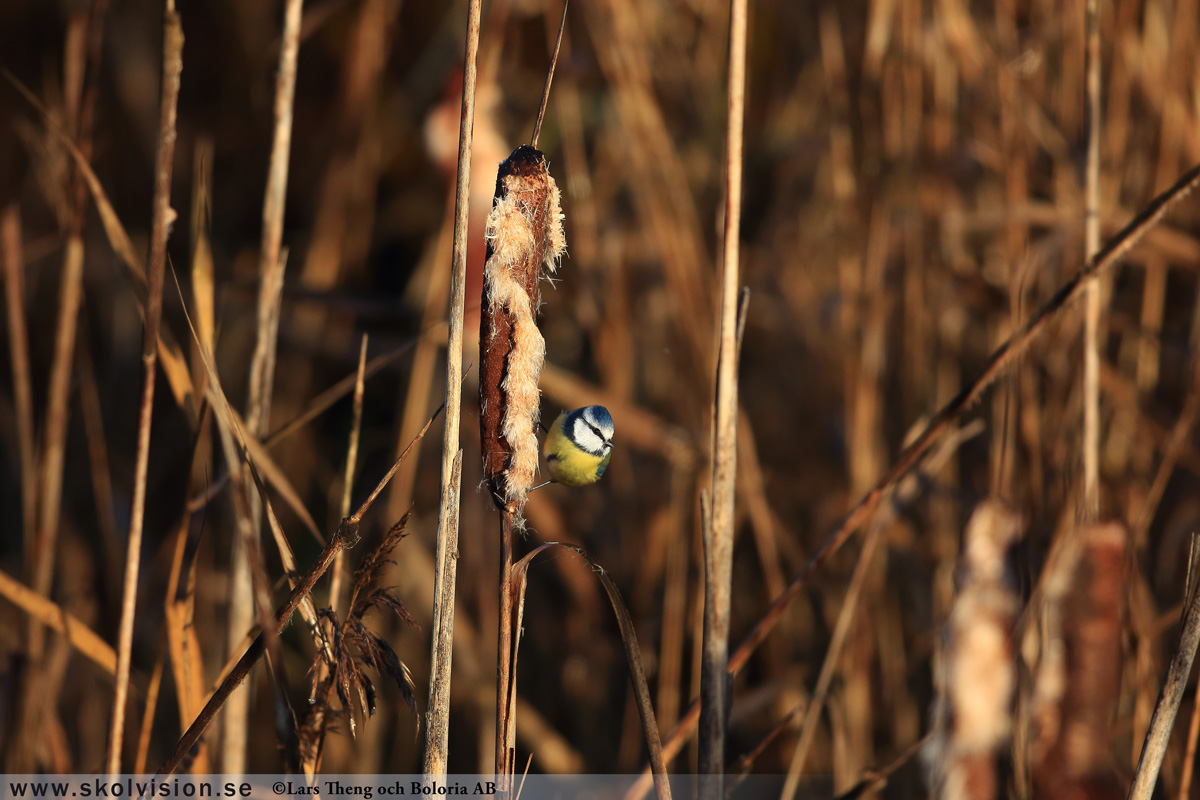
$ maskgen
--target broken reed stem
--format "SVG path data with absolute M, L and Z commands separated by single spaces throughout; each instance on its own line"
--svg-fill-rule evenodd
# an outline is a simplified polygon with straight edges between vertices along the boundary
M 701 779 L 701 797 L 718 799 L 723 797 L 724 757 L 728 698 L 727 694 L 735 495 L 738 392 L 737 377 L 737 330 L 740 226 L 747 13 L 745 0 L 733 0 L 730 10 L 728 84 L 723 273 L 720 330 L 720 346 L 716 376 L 715 441 L 712 468 L 712 521 L 710 534 L 705 537 L 705 594 L 701 676 L 701 700 L 699 773 L 713 777 Z
M 167 241 L 176 213 L 169 205 L 176 134 L 176 112 L 181 76 L 184 38 L 179 17 L 169 1 L 164 23 L 162 81 L 159 131 L 155 171 L 154 202 L 149 257 L 149 289 L 145 317 L 142 358 L 144 370 L 135 467 L 135 478 L 123 589 L 121 617 L 118 638 L 116 684 L 112 708 L 107 767 L 109 775 L 119 774 L 124 727 L 145 504 L 152 416 L 158 357 L 158 339 L 161 317 Z
M 1086 289 L 1087 300 L 1085 321 L 1084 408 L 1083 460 L 1084 468 L 1083 517 L 1089 521 L 1098 518 L 1100 509 L 1099 470 L 1100 423 L 1099 415 L 1100 350 L 1103 345 L 1100 327 L 1101 305 L 1103 297 L 1102 281 L 1091 281 Z M 1086 46 L 1087 151 L 1085 181 L 1085 257 L 1089 262 L 1100 249 L 1101 239 L 1099 197 L 1100 163 L 1100 98 L 1101 86 L 1098 0 L 1087 0 L 1085 14 Z
M 829 534 L 784 590 L 772 603 L 730 656 L 728 670 L 731 675 L 736 674 L 779 621 L 790 602 L 802 591 L 812 573 L 846 541 L 873 513 L 892 486 L 910 471 L 934 444 L 952 431 L 956 422 L 982 395 L 990 385 L 1016 361 L 1047 328 L 1049 323 L 1078 297 L 1094 279 L 1112 267 L 1154 227 L 1168 211 L 1200 183 L 1200 164 L 1188 170 L 1169 188 L 1155 197 L 1089 261 L 1032 314 L 1028 320 L 992 353 L 982 371 L 932 417 L 920 435 L 904 449 L 872 489 L 862 496 L 834 531 Z M 700 704 L 698 699 L 691 704 L 675 730 L 664 744 L 664 752 L 669 759 L 678 753 L 684 741 L 694 733 L 699 718 Z M 627 798 L 642 797 L 650 785 L 644 772 L 643 777 L 627 794 Z
M 260 632 L 202 709 L 200 713 L 177 743 L 174 751 L 157 772 L 157 776 L 168 776 L 174 773 L 193 746 L 197 743 L 212 720 L 233 691 L 243 682 L 265 650 L 265 635 Z M 337 555 L 343 548 L 353 546 L 358 540 L 358 521 L 352 518 L 342 520 L 330 541 L 319 555 L 316 562 L 298 582 L 289 597 L 275 616 L 274 635 L 279 636 L 286 627 L 292 615 L 311 591 L 315 584 L 330 566 Z
M 1128 796 L 1130 800 L 1149 800 L 1156 784 L 1176 717 L 1186 689 L 1192 666 L 1200 641 L 1200 590 L 1196 587 L 1200 580 L 1200 535 L 1193 533 L 1187 578 L 1187 591 L 1179 640 L 1147 732 L 1133 783 Z
M 470 0 L 468 7 L 455 198 L 455 217 L 450 282 L 449 324 L 446 359 L 446 418 L 444 424 L 433 605 L 431 663 L 426 721 L 423 770 L 427 778 L 446 775 L 453 646 L 454 610 L 458 549 L 462 451 L 460 444 L 462 362 L 470 179 L 481 8 L 481 0 Z

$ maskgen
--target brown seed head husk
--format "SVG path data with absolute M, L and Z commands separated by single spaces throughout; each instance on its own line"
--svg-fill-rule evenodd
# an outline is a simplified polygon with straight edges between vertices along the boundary
M 518 147 L 499 167 L 492 211 L 487 220 L 486 233 L 487 254 L 484 276 L 480 336 L 480 420 L 484 459 L 484 473 L 497 504 L 507 511 L 519 513 L 538 471 L 539 382 L 546 346 L 534 318 L 540 301 L 541 271 L 554 272 L 565 248 L 559 190 L 548 171 L 544 154 L 529 145 Z

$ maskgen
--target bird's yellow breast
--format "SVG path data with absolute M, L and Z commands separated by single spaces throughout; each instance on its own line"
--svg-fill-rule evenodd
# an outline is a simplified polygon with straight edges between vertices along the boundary
M 545 440 L 543 451 L 551 480 L 557 483 L 573 487 L 586 485 L 597 481 L 607 467 L 611 457 L 611 453 L 601 456 L 593 455 L 576 446 L 562 430 L 566 413 L 560 415 L 551 426 Z

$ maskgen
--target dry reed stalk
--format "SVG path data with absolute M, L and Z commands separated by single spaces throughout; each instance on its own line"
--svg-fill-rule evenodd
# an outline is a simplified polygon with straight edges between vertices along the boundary
M 25 316 L 24 267 L 19 206 L 13 204 L 5 207 L 0 214 L 0 259 L 3 263 L 6 310 L 13 383 L 21 483 L 24 552 L 28 555 L 34 551 L 36 529 L 36 505 L 38 496 L 32 386 L 30 370 L 28 329 Z
M 1128 794 L 1129 800 L 1149 800 L 1156 784 L 1176 717 L 1186 689 L 1192 666 L 1200 641 L 1200 535 L 1192 535 L 1181 630 L 1178 641 L 1147 732 L 1132 785 Z
M 1103 338 L 1100 332 L 1102 299 L 1108 294 L 1104 289 L 1104 279 L 1089 283 L 1086 293 L 1084 386 L 1083 457 L 1084 468 L 1083 515 L 1086 519 L 1096 519 L 1100 512 L 1099 469 L 1100 430 L 1099 407 L 1099 361 Z M 1099 189 L 1100 173 L 1100 101 L 1101 91 L 1099 17 L 1098 0 L 1087 0 L 1085 13 L 1087 134 L 1087 155 L 1085 175 L 1085 257 L 1090 262 L 1100 250 L 1101 241 Z
M 700 754 L 699 771 L 708 777 L 701 779 L 701 796 L 713 800 L 724 797 L 724 756 L 729 696 L 729 685 L 727 673 L 731 607 L 735 490 L 737 465 L 738 363 L 737 334 L 738 330 L 739 260 L 741 214 L 747 11 L 745 0 L 732 0 L 729 21 L 725 188 L 720 335 L 716 382 L 714 419 L 714 451 L 712 463 L 712 524 L 705 534 L 705 599 L 701 685 Z
M 1010 738 L 1016 682 L 1016 661 L 1011 634 L 1020 604 L 1011 550 L 1021 537 L 1022 522 L 1016 515 L 994 500 L 978 506 L 967 526 L 961 560 L 962 582 L 947 624 L 940 663 L 935 662 L 935 682 L 939 695 L 934 712 L 934 732 L 924 754 L 929 770 L 929 780 L 933 796 L 947 800 L 989 800 L 1003 796 L 1002 748 Z
M 81 168 L 77 166 L 70 179 L 67 245 L 63 257 L 55 340 L 44 420 L 41 470 L 38 480 L 40 506 L 37 513 L 36 537 L 32 543 L 32 588 L 48 598 L 52 588 L 62 501 L 62 484 L 69 411 L 69 390 L 78 312 L 81 304 L 84 253 L 82 235 L 85 221 L 86 195 L 81 178 Z M 76 125 L 61 138 L 78 140 L 78 162 L 90 162 L 103 25 L 108 0 L 93 0 L 88 13 L 88 34 L 85 41 L 76 37 L 66 55 L 67 73 L 83 76 L 83 92 L 68 92 L 68 97 L 79 104 L 67 109 L 66 117 Z M 43 647 L 42 629 L 34 623 L 29 630 L 29 654 L 36 664 Z
M 1048 564 L 1045 576 L 1048 628 L 1042 663 L 1038 673 L 1034 717 L 1038 722 L 1039 751 L 1032 778 L 1039 796 L 1069 799 L 1120 797 L 1122 793 L 1109 756 L 1109 725 L 1120 699 L 1121 638 L 1128 532 L 1118 523 L 1097 523 L 1066 533 L 1067 541 Z
M 269 423 L 280 297 L 285 259 L 281 246 L 289 164 L 302 0 L 288 0 L 285 6 L 273 110 L 274 122 L 266 188 L 264 192 L 259 269 L 258 319 L 256 345 L 250 368 L 246 423 L 247 437 L 258 438 L 265 432 Z M 245 474 L 239 484 L 246 493 L 247 519 L 238 523 L 243 532 L 233 540 L 228 636 L 230 648 L 236 647 L 243 631 L 251 626 L 254 615 L 254 604 L 251 597 L 250 544 L 257 541 L 261 523 L 262 501 Z M 242 692 L 228 704 L 222 729 L 221 768 L 233 774 L 244 773 L 250 696 Z M 227 459 L 227 467 L 232 471 L 235 463 Z
M 167 240 L 176 215 L 170 204 L 170 195 L 176 134 L 176 112 L 182 66 L 183 33 L 173 0 L 167 0 L 164 23 L 160 122 L 155 170 L 153 215 L 148 265 L 148 288 L 142 352 L 143 373 L 143 391 L 141 400 L 130 529 L 124 577 L 120 624 L 118 635 L 116 686 L 112 709 L 107 770 L 110 776 L 119 774 L 123 739 L 144 517 L 153 403 L 157 373 L 159 332 L 166 261 Z
M 52 589 L 55 559 L 62 502 L 62 482 L 69 408 L 69 391 L 78 312 L 82 297 L 82 280 L 84 249 L 81 235 L 73 235 L 68 238 L 60 283 L 59 311 L 43 432 L 39 506 L 37 517 L 38 527 L 33 549 L 33 585 L 40 595 L 48 595 Z M 37 660 L 44 645 L 40 626 L 33 626 L 30 631 L 29 653 Z
M 433 596 L 433 620 L 431 661 L 423 770 L 427 778 L 445 775 L 447 764 L 458 546 L 462 451 L 460 443 L 462 362 L 470 182 L 481 8 L 480 0 L 470 0 L 468 5 L 455 198 L 454 235 L 451 260 L 449 321 L 446 366 L 445 419 L 441 466 L 441 486 L 436 543 L 436 567 Z

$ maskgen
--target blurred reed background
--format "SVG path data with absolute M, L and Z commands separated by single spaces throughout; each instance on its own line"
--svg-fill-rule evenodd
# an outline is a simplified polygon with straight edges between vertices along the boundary
M 735 645 L 924 421 L 982 367 L 988 354 L 1084 262 L 1085 2 L 754 2 L 750 4 L 742 273 L 751 293 L 742 357 L 732 641 Z M 1026 797 L 1057 730 L 1081 705 L 1094 733 L 1089 759 L 1111 781 L 1128 786 L 1177 634 L 1190 534 L 1200 522 L 1200 458 L 1192 432 L 1198 395 L 1200 207 L 1186 201 L 1143 239 L 1107 284 L 1101 330 L 1100 513 L 1125 525 L 1120 548 L 1086 581 L 1051 567 L 1089 558 L 1091 538 L 1071 537 L 1082 502 L 1083 313 L 1068 310 L 966 418 L 962 435 L 894 496 L 867 539 L 855 538 L 817 572 L 734 682 L 728 761 L 761 772 L 787 772 L 800 742 L 804 772 L 830 774 L 837 792 L 911 751 L 934 724 L 934 655 L 955 599 L 955 571 L 968 517 L 986 497 L 1003 501 L 1021 517 L 1010 582 L 1018 602 L 1010 787 Z M 706 485 L 715 353 L 728 4 L 596 0 L 572 4 L 540 145 L 562 190 L 569 252 L 540 312 L 547 348 L 541 416 L 597 402 L 613 411 L 617 446 L 605 480 L 584 490 L 550 486 L 531 495 L 518 555 L 544 540 L 584 545 L 621 586 L 636 622 L 664 738 L 698 692 L 702 591 L 698 493 Z M 464 18 L 460 3 L 316 0 L 303 7 L 286 212 L 274 382 L 259 431 L 277 432 L 345 378 L 335 403 L 268 445 L 276 470 L 267 493 L 302 572 L 321 548 L 304 518 L 327 537 L 342 515 L 355 366 L 366 333 L 369 359 L 390 356 L 364 383 L 353 505 L 357 505 L 441 403 Z M 97 771 L 104 764 L 125 550 L 133 491 L 142 326 L 136 291 L 65 145 L 8 80 L 0 85 L 0 241 L 6 275 L 5 345 L 0 356 L 0 570 L 0 715 L 7 771 Z M 223 392 L 244 416 L 259 324 L 259 262 L 283 3 L 180 2 L 184 45 L 163 322 L 196 388 L 208 381 L 187 318 L 212 342 Z M 237 517 L 228 489 L 203 498 L 227 471 L 214 415 L 158 373 L 124 765 L 153 768 L 164 759 L 245 631 L 230 629 Z M 0 8 L 0 64 L 34 93 L 87 157 L 138 255 L 147 251 L 158 117 L 162 6 L 149 0 L 6 0 Z M 519 673 L 518 763 L 537 771 L 636 772 L 646 757 L 615 620 L 585 562 L 558 555 L 531 568 Z M 1200 158 L 1200 13 L 1194 0 L 1101 3 L 1100 221 L 1106 238 Z M 562 8 L 558 0 L 498 0 L 484 4 L 472 175 L 465 364 L 475 363 L 484 231 L 498 163 L 530 134 Z M 492 771 L 498 526 L 481 482 L 475 370 L 468 371 L 463 412 L 463 491 L 449 771 Z M 437 435 L 417 445 L 364 523 L 341 580 L 410 508 L 407 530 L 382 578 L 422 629 L 381 614 L 366 618 L 408 665 L 424 710 L 439 477 Z M 329 734 L 322 771 L 419 771 L 422 735 L 399 690 L 383 678 L 375 717 Z M 261 667 L 250 683 L 244 765 L 249 772 L 280 769 L 273 676 Z M 1113 672 L 1048 723 L 1033 678 L 1064 647 L 1067 665 L 1102 660 Z M 304 624 L 295 621 L 280 642 L 285 695 L 303 712 L 315 646 Z M 1188 789 L 1190 689 L 1161 774 L 1170 797 Z M 1108 626 L 1101 653 L 1053 644 L 1097 612 Z M 72 240 L 82 244 L 81 303 L 74 327 L 61 325 L 62 286 L 71 286 Z M 84 648 L 43 627 L 63 618 L 46 597 L 101 637 Z M 924 796 L 920 762 L 910 758 L 881 796 Z M 279 601 L 288 593 L 278 546 L 264 535 L 261 566 Z M 221 770 L 237 757 L 213 728 L 193 764 Z M 1109 598 L 1108 610 L 1071 604 L 1078 581 Z M 318 608 L 331 603 L 328 577 L 313 594 Z M 674 769 L 694 768 L 696 751 L 684 748 Z M 61 439 L 61 503 L 53 494 Z M 825 702 L 804 713 L 815 686 Z

